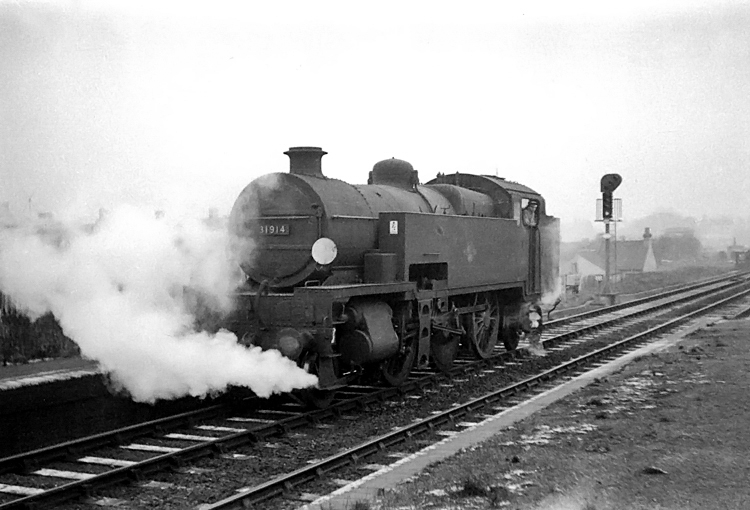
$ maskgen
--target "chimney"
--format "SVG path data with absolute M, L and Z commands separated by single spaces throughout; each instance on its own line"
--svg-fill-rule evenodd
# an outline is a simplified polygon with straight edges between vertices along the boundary
M 292 147 L 287 151 L 283 153 L 290 157 L 290 173 L 298 175 L 305 175 L 324 178 L 321 167 L 321 158 L 328 153 L 324 151 L 319 147 Z

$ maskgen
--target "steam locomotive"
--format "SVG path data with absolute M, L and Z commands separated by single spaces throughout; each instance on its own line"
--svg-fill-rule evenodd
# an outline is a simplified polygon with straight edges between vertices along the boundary
M 320 159 L 327 153 L 317 147 L 294 147 L 283 153 L 290 157 L 290 173 L 270 173 L 251 182 L 238 196 L 228 220 L 236 258 L 247 279 L 236 295 L 237 305 L 229 327 L 247 344 L 276 349 L 319 378 L 318 387 L 302 394 L 311 406 L 324 407 L 332 402 L 336 389 L 362 380 L 401 385 L 413 369 L 432 366 L 447 372 L 462 349 L 480 358 L 489 357 L 500 338 L 507 350 L 515 349 L 522 335 L 541 331 L 540 297 L 554 290 L 558 275 L 559 219 L 546 214 L 544 197 L 527 187 L 498 177 L 458 173 L 438 176 L 422 186 L 411 163 L 394 158 L 375 163 L 366 185 L 353 185 L 323 176 Z

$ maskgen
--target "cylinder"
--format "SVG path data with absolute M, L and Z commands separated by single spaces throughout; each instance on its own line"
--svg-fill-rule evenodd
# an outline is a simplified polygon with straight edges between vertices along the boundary
M 398 352 L 399 344 L 398 336 L 393 328 L 391 309 L 386 303 L 374 302 L 358 303 L 352 306 L 353 310 L 347 314 L 356 319 L 357 327 L 348 329 L 340 339 L 339 344 L 339 349 L 343 358 L 348 361 L 357 365 L 363 365 L 369 363 L 382 361 Z

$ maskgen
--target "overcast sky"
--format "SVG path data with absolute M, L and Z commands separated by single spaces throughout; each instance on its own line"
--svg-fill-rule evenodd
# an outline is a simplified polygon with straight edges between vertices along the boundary
M 501 7 L 505 2 L 161 2 L 29 2 L 0 0 L 0 202 L 9 201 L 13 211 L 51 211 L 60 216 L 94 215 L 98 209 L 126 202 L 174 211 L 217 209 L 226 214 L 244 185 L 265 172 L 289 170 L 284 150 L 297 145 L 320 146 L 329 153 L 322 161 L 325 175 L 363 184 L 374 162 L 394 156 L 412 162 L 424 183 L 439 172 L 493 173 L 532 186 L 547 198 L 549 212 L 568 221 L 578 218 L 592 220 L 602 174 L 617 172 L 624 180 L 614 196 L 622 198 L 626 220 L 664 209 L 691 215 L 750 216 L 750 3 L 735 1 L 689 1 L 579 2 L 532 2 L 525 6 Z

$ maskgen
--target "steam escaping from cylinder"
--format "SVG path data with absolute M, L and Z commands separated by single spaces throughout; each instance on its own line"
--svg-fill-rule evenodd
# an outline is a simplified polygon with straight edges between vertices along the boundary
M 231 385 L 248 387 L 261 397 L 317 384 L 316 377 L 299 368 L 277 351 L 243 347 L 228 330 L 201 330 L 196 321 L 196 310 L 223 314 L 232 307 L 231 292 L 239 278 L 237 266 L 227 255 L 227 234 L 224 229 L 210 227 L 201 221 L 170 222 L 167 218 L 155 218 L 153 213 L 122 206 L 87 228 L 65 225 L 46 226 L 28 225 L 0 230 L 0 290 L 33 319 L 52 311 L 66 335 L 78 344 L 83 356 L 97 361 L 119 390 L 127 392 L 135 401 L 146 402 L 188 396 L 203 396 L 221 392 Z M 247 244 L 242 251 L 246 254 L 253 248 Z
M 544 217 L 540 227 L 540 231 L 542 251 L 542 265 L 541 269 L 542 287 L 542 296 L 540 300 L 540 304 L 546 311 L 549 320 L 549 314 L 559 305 L 562 300 L 563 294 L 562 283 L 559 276 L 560 250 L 560 226 L 559 219 L 551 217 Z
M 556 278 L 554 287 L 549 291 L 544 293 L 540 299 L 540 303 L 544 309 L 549 310 L 554 309 L 561 301 L 563 296 L 562 291 L 562 284 L 560 278 Z

